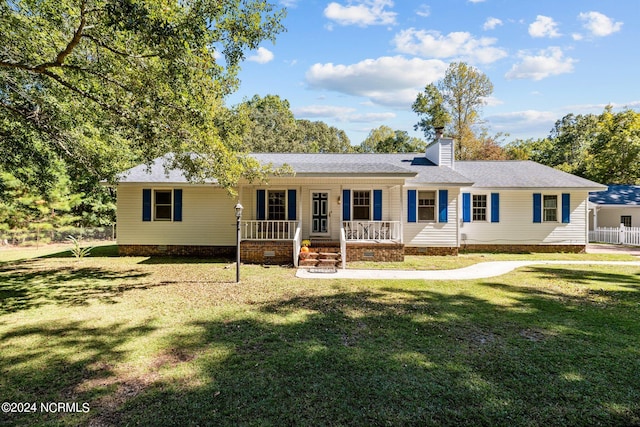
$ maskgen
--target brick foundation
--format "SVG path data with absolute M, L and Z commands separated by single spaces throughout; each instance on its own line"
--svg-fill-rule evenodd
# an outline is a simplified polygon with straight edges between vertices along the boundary
M 508 253 L 582 253 L 586 252 L 586 245 L 465 245 L 460 248 L 460 252 L 464 253 L 485 252 Z
M 244 263 L 271 264 L 293 264 L 293 241 L 241 241 L 241 261 Z
M 457 256 L 459 251 L 457 247 L 405 247 L 404 250 L 405 255 L 413 255 L 436 256 Z
M 400 262 L 404 261 L 404 245 L 399 243 L 347 243 L 347 262 L 356 261 L 368 261 L 391 262 Z
M 236 250 L 236 246 L 201 246 L 179 245 L 124 245 L 120 244 L 118 247 L 118 253 L 122 256 L 183 256 L 207 258 L 235 258 Z

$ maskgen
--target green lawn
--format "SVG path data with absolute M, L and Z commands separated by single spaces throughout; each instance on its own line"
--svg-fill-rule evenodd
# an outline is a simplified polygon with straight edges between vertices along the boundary
M 242 266 L 242 282 L 236 285 L 234 264 L 169 259 L 121 258 L 110 256 L 111 248 L 102 248 L 97 257 L 80 259 L 58 256 L 0 264 L 0 400 L 12 402 L 86 402 L 90 409 L 85 413 L 0 414 L 0 424 L 15 425 L 311 425 L 518 425 L 639 425 L 640 417 L 640 267 L 601 266 L 531 266 L 494 279 L 452 282 L 404 281 L 310 281 L 294 278 L 294 270 L 280 267 Z

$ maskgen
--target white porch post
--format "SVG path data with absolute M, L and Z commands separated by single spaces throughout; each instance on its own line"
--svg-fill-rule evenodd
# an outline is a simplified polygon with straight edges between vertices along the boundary
M 404 197 L 403 199 L 404 191 L 404 185 L 400 185 L 399 187 L 400 195 L 400 243 L 404 243 L 404 214 L 403 216 L 404 210 Z

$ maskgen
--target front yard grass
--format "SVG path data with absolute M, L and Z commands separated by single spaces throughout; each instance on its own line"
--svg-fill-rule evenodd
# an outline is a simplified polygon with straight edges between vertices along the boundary
M 387 262 L 359 261 L 347 263 L 347 268 L 354 269 L 387 269 L 410 270 L 440 270 L 462 268 L 481 262 L 496 261 L 535 260 L 577 260 L 622 261 L 638 261 L 638 258 L 627 254 L 586 254 L 564 253 L 540 253 L 518 254 L 494 253 L 462 253 L 457 256 L 405 256 L 404 262 Z
M 11 402 L 88 402 L 89 412 L 60 413 L 0 414 L 0 425 L 392 425 L 517 425 L 640 425 L 640 268 L 630 266 L 531 266 L 497 278 L 468 281 L 314 281 L 294 278 L 294 269 L 242 265 L 242 282 L 236 285 L 234 264 L 136 257 L 90 257 L 83 259 L 52 257 L 0 264 L 0 400 Z

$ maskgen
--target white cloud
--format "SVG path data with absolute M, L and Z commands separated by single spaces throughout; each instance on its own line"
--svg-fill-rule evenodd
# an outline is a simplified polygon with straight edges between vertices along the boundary
M 391 112 L 386 112 L 382 113 L 373 113 L 355 114 L 351 115 L 347 118 L 349 122 L 372 123 L 384 121 L 391 120 L 396 118 L 396 114 Z
M 292 111 L 296 117 L 314 118 L 323 117 L 343 117 L 347 115 L 356 111 L 356 109 L 351 107 L 334 106 L 326 105 L 309 105 L 301 107 L 292 109 Z
M 342 122 L 361 123 L 370 123 L 396 119 L 396 114 L 392 112 L 370 113 L 357 113 L 355 108 L 339 106 L 325 105 L 310 105 L 292 109 L 293 114 L 297 118 L 305 118 L 309 119 L 320 118 L 332 118 Z
M 505 103 L 501 100 L 492 96 L 488 96 L 490 97 L 484 97 L 483 99 L 486 105 L 490 107 L 496 106 L 504 104 Z
M 623 103 L 618 103 L 614 102 L 594 104 L 584 104 L 570 105 L 566 107 L 567 110 L 571 111 L 575 111 L 586 112 L 584 111 L 594 112 L 598 113 L 603 111 L 605 107 L 610 106 L 615 110 L 630 108 L 632 109 L 640 107 L 640 100 Z
M 389 0 L 359 0 L 354 4 L 350 3 L 345 6 L 339 3 L 333 2 L 329 3 L 324 11 L 325 17 L 341 25 L 357 25 L 363 27 L 371 25 L 393 25 L 396 21 L 396 13 L 384 9 L 393 6 L 393 1 Z
M 280 0 L 280 4 L 286 7 L 296 7 L 297 5 L 298 0 Z
M 404 53 L 425 57 L 446 58 L 463 58 L 471 62 L 480 63 L 491 63 L 507 56 L 507 52 L 503 49 L 493 46 L 496 42 L 495 38 L 484 37 L 477 39 L 467 32 L 452 32 L 445 36 L 437 31 L 418 30 L 414 28 L 410 28 L 397 33 L 393 40 L 397 51 Z
M 601 37 L 610 35 L 621 30 L 623 23 L 621 22 L 615 22 L 610 18 L 603 14 L 595 11 L 589 11 L 591 12 L 581 13 L 577 17 L 582 21 L 584 21 L 583 27 L 589 31 L 594 36 Z
M 498 25 L 503 25 L 503 21 L 497 18 L 491 17 L 489 17 L 485 22 L 483 26 L 483 30 L 491 30 L 495 29 Z
M 572 35 L 572 39 L 575 41 L 579 41 L 583 39 L 584 38 L 582 34 L 577 33 L 573 33 Z
M 539 38 L 546 37 L 551 38 L 558 37 L 561 35 L 558 31 L 558 25 L 553 19 L 553 18 L 541 15 L 538 15 L 535 21 L 529 25 L 529 34 L 533 37 Z
M 431 12 L 430 10 L 430 6 L 422 3 L 416 12 L 417 15 L 422 17 L 426 17 L 430 16 Z
M 306 73 L 306 81 L 313 88 L 329 90 L 351 95 L 366 97 L 377 104 L 407 108 L 415 99 L 417 93 L 427 85 L 443 77 L 447 66 L 445 62 L 436 59 L 428 60 L 416 58 L 408 59 L 402 56 L 382 57 L 375 59 L 367 59 L 354 64 L 346 65 L 328 63 L 324 64 L 318 63 L 313 65 Z
M 467 0 L 471 3 L 481 3 L 485 1 L 486 0 Z
M 496 114 L 485 117 L 486 121 L 490 124 L 492 130 L 498 132 L 506 132 L 513 136 L 532 137 L 541 137 L 547 134 L 552 128 L 559 116 L 557 112 L 531 110 L 513 112 Z
M 520 63 L 514 64 L 511 69 L 505 76 L 508 79 L 525 79 L 540 80 L 553 75 L 558 75 L 572 72 L 574 68 L 575 59 L 564 56 L 562 50 L 558 47 L 549 47 L 548 49 L 542 50 L 536 54 L 532 55 L 522 50 L 518 55 L 522 60 Z
M 273 60 L 274 58 L 274 54 L 270 51 L 267 49 L 263 47 L 259 47 L 255 55 L 249 56 L 246 60 L 256 62 L 262 64 L 267 63 Z

